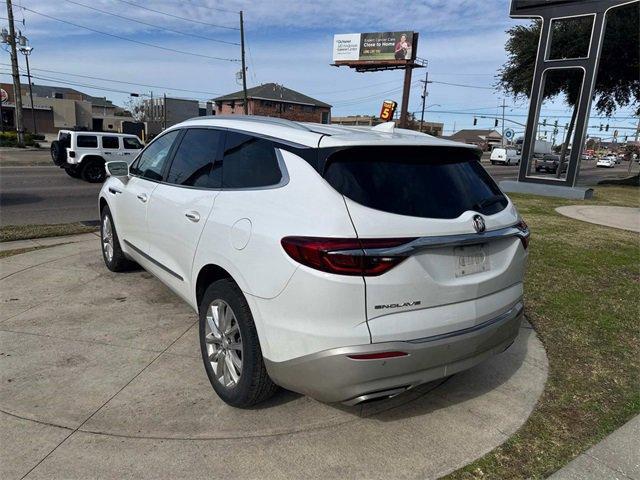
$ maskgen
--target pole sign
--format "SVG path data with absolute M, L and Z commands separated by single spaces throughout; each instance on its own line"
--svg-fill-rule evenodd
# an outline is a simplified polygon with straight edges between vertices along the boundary
M 379 118 L 384 122 L 387 122 L 392 120 L 396 110 L 397 106 L 397 102 L 390 100 L 385 100 L 382 105 L 382 107 Z
M 333 62 L 365 61 L 367 60 L 380 61 L 414 60 L 416 56 L 416 46 L 413 41 L 418 37 L 411 31 L 401 31 L 397 32 L 383 32 L 338 34 L 334 35 L 333 48 Z
M 2 102 L 6 102 L 8 99 L 8 94 L 4 89 L 0 89 L 0 101 Z
M 504 133 L 505 138 L 509 141 L 513 140 L 514 136 L 515 133 L 513 129 L 507 128 Z

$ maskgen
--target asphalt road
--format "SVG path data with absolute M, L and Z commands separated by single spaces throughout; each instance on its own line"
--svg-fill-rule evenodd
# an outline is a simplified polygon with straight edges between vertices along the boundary
M 5 152 L 1 152 L 3 157 L 0 161 L 0 226 L 24 224 L 48 224 L 84 221 L 94 221 L 98 219 L 97 202 L 97 195 L 100 189 L 100 184 L 90 184 L 78 179 L 71 178 L 56 166 L 5 166 L 8 160 L 13 161 Z M 594 185 L 601 179 L 611 177 L 626 177 L 628 164 L 624 162 L 612 169 L 596 168 L 594 160 L 582 165 L 579 184 L 584 185 Z M 489 172 L 497 181 L 517 178 L 518 166 L 493 166 L 484 161 L 483 163 Z M 21 164 L 29 155 L 34 159 L 34 163 L 42 163 L 46 152 L 34 152 L 30 155 L 23 151 L 18 160 Z M 635 173 L 639 167 L 634 166 Z
M 101 184 L 90 184 L 78 179 L 73 179 L 56 166 L 28 166 L 26 167 L 0 167 L 0 226 L 26 224 L 45 224 L 66 223 L 98 219 L 97 197 Z

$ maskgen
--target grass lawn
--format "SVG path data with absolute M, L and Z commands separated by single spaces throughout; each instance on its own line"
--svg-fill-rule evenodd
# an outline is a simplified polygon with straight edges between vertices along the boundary
M 513 194 L 512 198 L 532 232 L 528 270 L 525 282 L 526 315 L 546 348 L 549 361 L 549 377 L 545 390 L 531 416 L 519 431 L 504 444 L 476 462 L 444 478 L 450 479 L 501 479 L 542 478 L 548 476 L 640 412 L 640 234 L 605 227 L 570 219 L 557 214 L 554 209 L 559 206 L 582 203 L 639 207 L 640 203 L 640 188 L 617 187 L 596 187 L 596 199 L 582 202 Z
M 93 232 L 98 230 L 98 227 L 92 226 L 86 226 L 79 223 L 70 223 L 68 224 L 30 225 L 19 225 L 0 227 L 0 242 L 5 242 L 17 240 L 40 238 L 69 235 Z

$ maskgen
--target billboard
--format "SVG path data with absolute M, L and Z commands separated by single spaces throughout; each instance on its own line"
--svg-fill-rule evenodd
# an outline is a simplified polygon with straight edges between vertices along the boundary
M 380 113 L 379 117 L 383 122 L 387 122 L 392 120 L 397 106 L 397 102 L 390 100 L 385 100 L 382 105 L 381 113 Z
M 401 31 L 399 32 L 385 32 L 338 34 L 334 35 L 333 50 L 333 62 L 362 61 L 380 61 L 413 60 L 416 56 L 414 40 L 418 37 L 411 31 Z

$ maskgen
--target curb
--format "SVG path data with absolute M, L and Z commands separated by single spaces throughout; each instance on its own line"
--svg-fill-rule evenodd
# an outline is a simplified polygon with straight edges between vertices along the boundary
M 78 234 L 72 235 L 40 238 L 20 240 L 4 242 L 0 242 L 0 252 L 26 248 L 50 246 L 54 246 L 67 243 L 74 243 L 88 241 L 92 241 L 100 235 L 96 232 L 92 232 L 90 233 Z

